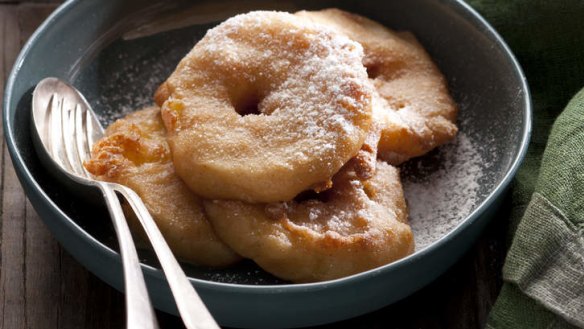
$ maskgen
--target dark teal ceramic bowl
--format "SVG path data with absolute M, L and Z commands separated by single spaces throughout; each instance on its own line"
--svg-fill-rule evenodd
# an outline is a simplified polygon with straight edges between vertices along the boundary
M 348 318 L 380 308 L 413 293 L 440 275 L 466 251 L 495 213 L 525 153 L 528 143 L 531 121 L 531 110 L 528 88 L 521 70 L 510 51 L 494 30 L 475 12 L 462 2 L 452 0 L 382 1 L 286 1 L 282 2 L 264 1 L 244 2 L 219 0 L 184 3 L 177 2 L 84 0 L 66 2 L 39 28 L 24 47 L 9 78 L 5 95 L 3 117 L 5 137 L 17 173 L 32 204 L 56 238 L 76 259 L 103 280 L 123 291 L 120 260 L 104 205 L 92 203 L 72 193 L 43 168 L 33 148 L 29 129 L 31 90 L 43 77 L 54 76 L 71 82 L 83 92 L 107 124 L 122 113 L 151 102 L 152 91 L 171 71 L 178 61 L 209 28 L 233 14 L 259 8 L 288 10 L 313 9 L 335 6 L 372 18 L 392 28 L 414 32 L 447 77 L 453 96 L 460 107 L 460 134 L 455 142 L 405 165 L 402 169 L 418 249 L 413 255 L 391 264 L 346 278 L 313 284 L 292 284 L 279 281 L 249 262 L 223 271 L 184 265 L 191 280 L 215 317 L 222 325 L 238 327 L 295 327 L 319 324 Z M 143 256 L 143 269 L 156 307 L 167 312 L 177 313 L 165 279 L 147 251 Z M 171 29 L 146 36 L 161 17 L 164 22 L 171 23 Z

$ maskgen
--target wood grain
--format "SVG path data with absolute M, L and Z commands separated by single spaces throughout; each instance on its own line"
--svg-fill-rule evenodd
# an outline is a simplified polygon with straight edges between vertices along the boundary
M 1 185 L 2 199 L 1 247 L 0 270 L 0 312 L 2 316 L 0 323 L 0 329 L 17 328 L 26 328 L 25 311 L 24 279 L 25 264 L 23 256 L 25 245 L 24 233 L 26 228 L 25 211 L 25 196 L 19 185 L 15 172 L 10 163 L 10 159 L 6 149 L 4 139 L 2 139 L 2 181 Z M 2 77 L 0 84 L 0 96 L 3 97 L 4 83 L 20 47 L 17 11 L 15 7 L 2 5 L 0 9 L 0 48 L 2 52 L 0 59 L 0 73 Z
M 52 237 L 27 200 L 17 179 L 2 138 L 2 155 L 0 173 L 1 211 L 0 232 L 0 329 L 27 328 L 124 328 L 124 296 L 89 273 L 67 254 Z M 483 328 L 489 312 L 501 286 L 500 274 L 506 247 L 505 243 L 506 221 L 497 220 L 491 223 L 473 248 L 454 266 L 432 284 L 400 302 L 363 316 L 337 323 L 316 327 L 320 329 L 347 328 L 365 329 L 374 328 L 398 328 L 403 329 L 426 328 L 432 329 Z M 3 96 L 4 84 L 19 50 L 30 35 L 56 5 L 12 2 L 0 4 L 0 100 Z M 161 328 L 183 328 L 180 319 L 161 312 L 157 312 Z M 501 214 L 501 218 L 507 218 L 506 214 Z

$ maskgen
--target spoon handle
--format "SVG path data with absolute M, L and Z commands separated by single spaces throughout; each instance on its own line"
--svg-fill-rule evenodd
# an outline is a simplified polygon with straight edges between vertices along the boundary
M 179 311 L 186 328 L 191 329 L 218 329 L 220 328 L 211 315 L 183 271 L 146 207 L 139 196 L 132 190 L 123 186 L 118 186 L 116 190 L 124 196 L 132 207 L 144 229 L 157 256 L 165 274 Z
M 99 182 L 98 185 L 102 192 L 118 238 L 124 273 L 125 294 L 126 302 L 126 329 L 159 329 L 154 310 L 150 301 L 144 279 L 136 249 L 125 217 L 120 202 L 114 190 L 109 184 Z

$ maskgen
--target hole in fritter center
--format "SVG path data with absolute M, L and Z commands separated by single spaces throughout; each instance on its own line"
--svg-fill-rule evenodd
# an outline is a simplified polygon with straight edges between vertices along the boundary
M 366 68 L 368 76 L 370 79 L 374 79 L 378 77 L 381 73 L 381 66 L 376 64 L 368 64 L 370 65 L 366 65 Z
M 260 97 L 255 94 L 249 94 L 244 97 L 237 102 L 235 108 L 236 112 L 242 116 L 251 115 L 257 115 L 261 114 L 259 109 Z

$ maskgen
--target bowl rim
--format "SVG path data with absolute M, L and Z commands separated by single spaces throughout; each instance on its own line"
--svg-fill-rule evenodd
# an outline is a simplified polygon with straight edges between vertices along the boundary
M 424 248 L 395 262 L 349 276 L 327 281 L 308 283 L 288 283 L 282 284 L 260 285 L 219 282 L 189 277 L 189 281 L 197 287 L 213 290 L 237 291 L 243 293 L 271 293 L 285 290 L 293 292 L 302 292 L 330 287 L 349 285 L 375 275 L 385 272 L 394 271 L 429 255 L 435 250 L 440 248 L 476 222 L 508 187 L 526 155 L 531 135 L 533 110 L 530 90 L 524 73 L 513 53 L 503 39 L 489 23 L 473 8 L 461 0 L 443 0 L 441 2 L 482 28 L 484 33 L 499 46 L 509 61 L 521 83 L 521 88 L 524 93 L 522 103 L 524 123 L 522 129 L 521 142 L 518 151 L 505 175 L 481 203 L 454 228 L 440 238 Z M 31 174 L 16 146 L 12 119 L 10 118 L 9 103 L 13 96 L 13 89 L 24 61 L 39 38 L 42 38 L 48 28 L 78 5 L 83 0 L 68 0 L 57 8 L 36 30 L 24 45 L 18 56 L 7 80 L 3 102 L 3 126 L 6 143 L 15 169 L 21 172 L 25 178 L 20 183 L 30 185 L 50 208 L 69 228 L 76 232 L 101 252 L 113 257 L 117 266 L 121 267 L 121 259 L 118 253 L 95 238 L 81 227 L 57 206 Z M 151 276 L 164 278 L 162 271 L 150 265 L 141 263 L 145 276 Z

